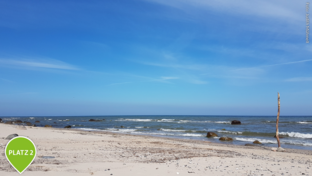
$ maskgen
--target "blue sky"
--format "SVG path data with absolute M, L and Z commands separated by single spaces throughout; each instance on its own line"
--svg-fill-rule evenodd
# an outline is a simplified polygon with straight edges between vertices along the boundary
M 41 115 L 277 115 L 277 92 L 281 93 L 281 115 L 312 115 L 312 45 L 305 42 L 306 28 L 306 1 L 300 0 L 293 1 L 271 0 L 246 1 L 240 0 L 111 0 L 101 1 L 61 0 L 48 1 L 30 0 L 26 1 L 19 0 L 15 1 L 0 1 L 0 116 Z

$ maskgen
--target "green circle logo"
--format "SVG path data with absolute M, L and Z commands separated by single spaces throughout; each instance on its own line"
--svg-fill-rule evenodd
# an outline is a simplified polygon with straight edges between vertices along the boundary
M 19 136 L 10 140 L 6 146 L 5 150 L 5 154 L 7 159 L 14 168 L 21 174 L 28 168 L 35 158 L 36 154 L 36 148 L 34 144 L 29 138 L 21 136 Z

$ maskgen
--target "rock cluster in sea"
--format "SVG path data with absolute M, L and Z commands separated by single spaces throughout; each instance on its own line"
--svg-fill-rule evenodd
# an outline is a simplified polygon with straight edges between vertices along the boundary
M 234 120 L 230 123 L 233 125 L 241 125 L 241 122 L 237 120 Z
M 88 121 L 97 122 L 101 122 L 102 120 L 95 119 L 91 119 Z M 104 118 L 104 120 L 105 120 L 105 119 Z
M 218 135 L 216 133 L 212 132 L 208 132 L 206 137 L 218 137 Z
M 233 139 L 229 137 L 222 137 L 218 140 L 223 141 L 233 141 Z

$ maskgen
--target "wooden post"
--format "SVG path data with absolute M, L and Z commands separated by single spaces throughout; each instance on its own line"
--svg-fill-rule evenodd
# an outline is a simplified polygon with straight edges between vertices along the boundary
M 278 144 L 279 149 L 281 147 L 280 143 L 279 134 L 278 135 L 279 132 L 278 127 L 280 112 L 280 95 L 278 92 L 278 110 L 276 124 L 276 137 Z

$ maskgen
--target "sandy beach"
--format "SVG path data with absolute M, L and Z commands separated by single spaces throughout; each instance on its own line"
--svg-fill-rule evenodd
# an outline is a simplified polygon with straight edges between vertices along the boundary
M 37 150 L 37 155 L 33 163 L 22 175 L 59 175 L 112 175 L 116 176 L 121 175 L 163 175 L 253 175 L 312 175 L 312 151 L 304 150 L 287 149 L 283 152 L 273 152 L 271 148 L 254 146 L 240 146 L 224 144 L 218 144 L 205 141 L 200 141 L 180 139 L 175 139 L 104 132 L 81 131 L 73 129 L 65 129 L 23 126 L 0 124 L 0 175 L 4 176 L 19 175 L 5 158 L 4 150 L 8 140 L 4 139 L 9 135 L 15 133 L 30 138 L 36 144 Z

